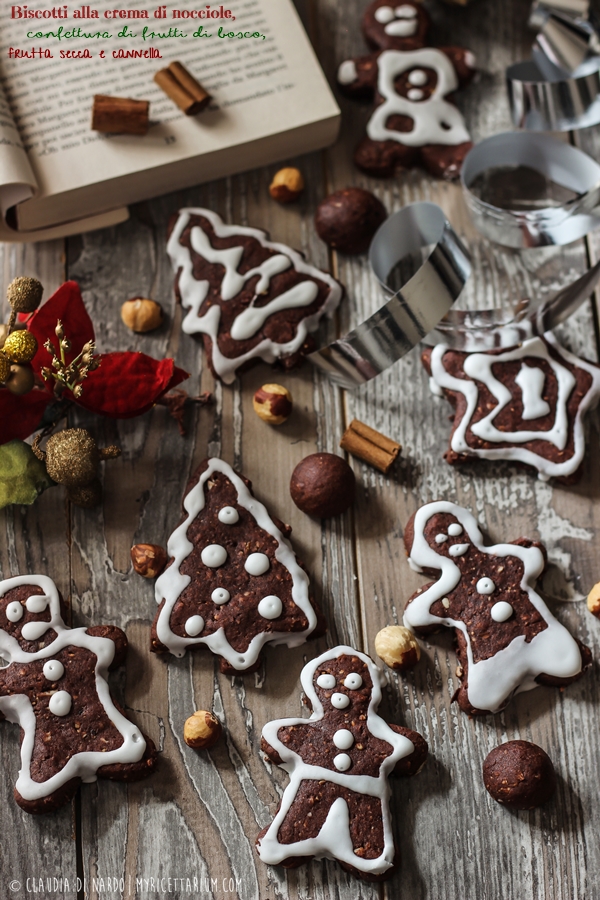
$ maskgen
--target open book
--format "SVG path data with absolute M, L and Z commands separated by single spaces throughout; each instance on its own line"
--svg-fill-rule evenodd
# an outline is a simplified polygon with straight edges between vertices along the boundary
M 157 5 L 147 0 L 128 0 L 120 6 L 130 18 L 106 19 L 118 5 L 112 0 L 95 0 L 91 6 L 67 6 L 69 19 L 11 18 L 11 9 L 52 11 L 52 6 L 0 4 L 0 241 L 27 241 L 48 239 L 102 227 L 127 219 L 129 204 L 326 146 L 335 140 L 341 115 L 291 0 L 230 0 L 222 6 L 236 18 L 215 20 L 173 19 L 173 13 L 211 7 L 183 0 L 162 7 L 167 18 L 154 18 Z M 90 130 L 93 94 L 104 94 L 150 101 L 151 127 L 145 136 L 105 135 Z M 195 117 L 185 116 L 153 81 L 153 74 L 178 59 L 214 97 L 209 109 Z M 51 51 L 52 57 L 11 58 L 10 49 Z M 115 54 L 142 50 L 160 58 L 115 58 Z M 259 33 L 265 37 L 219 37 L 223 33 Z M 76 11 L 97 12 L 98 18 L 73 18 Z M 87 49 L 92 58 L 78 58 L 70 52 Z M 186 37 L 158 37 L 176 31 Z M 199 31 L 212 37 L 193 37 Z

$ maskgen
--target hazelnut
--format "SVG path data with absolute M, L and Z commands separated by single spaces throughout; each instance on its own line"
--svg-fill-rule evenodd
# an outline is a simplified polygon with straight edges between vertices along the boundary
M 160 545 L 146 544 L 137 544 L 132 547 L 130 552 L 131 558 L 135 572 L 143 577 L 151 579 L 157 577 L 164 569 L 167 563 L 168 559 L 166 551 Z
M 304 189 L 304 181 L 301 173 L 297 168 L 287 167 L 278 171 L 275 175 L 269 187 L 269 192 L 272 198 L 278 202 L 283 203 L 288 203 L 293 202 L 299 198 Z
M 384 628 L 375 636 L 375 650 L 378 656 L 383 660 L 386 665 L 395 670 L 405 670 L 414 666 L 418 663 L 421 654 L 420 647 L 413 633 L 407 627 L 396 625 Z
M 6 382 L 7 389 L 13 394 L 19 396 L 27 393 L 33 389 L 35 381 L 35 377 L 32 368 L 28 365 L 18 365 L 14 364 L 10 366 L 10 374 Z
M 355 500 L 356 483 L 353 471 L 343 458 L 331 453 L 315 453 L 304 458 L 293 471 L 290 484 L 290 494 L 295 504 L 302 512 L 322 519 L 340 515 L 350 507 Z
M 152 331 L 160 327 L 163 321 L 163 310 L 159 303 L 153 300 L 145 298 L 134 298 L 127 301 L 122 305 L 121 312 L 121 317 L 124 324 L 135 333 L 144 333 Z
M 222 725 L 213 713 L 203 710 L 198 710 L 191 716 L 186 721 L 184 725 L 184 739 L 187 745 L 195 749 L 208 749 L 217 743 L 223 733 Z
M 587 598 L 587 606 L 590 612 L 596 617 L 600 618 L 600 581 L 590 591 Z
M 254 393 L 253 406 L 254 410 L 261 419 L 266 422 L 273 425 L 278 425 L 284 423 L 288 418 L 292 411 L 292 397 L 290 393 L 284 386 L 277 384 L 266 384 Z

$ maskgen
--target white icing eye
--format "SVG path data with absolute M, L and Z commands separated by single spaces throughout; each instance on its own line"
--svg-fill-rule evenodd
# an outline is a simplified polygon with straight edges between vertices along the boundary
M 30 641 L 36 640 L 46 633 L 50 626 L 49 622 L 38 622 L 27 622 L 22 628 L 21 634 L 24 639 Z
M 428 75 L 424 70 L 420 69 L 414 69 L 409 73 L 408 78 L 408 82 L 412 85 L 418 87 L 424 86 L 428 80 Z
M 71 696 L 68 692 L 63 690 L 64 691 L 58 691 L 51 696 L 49 703 L 49 708 L 50 712 L 57 716 L 65 716 L 70 712 L 72 704 L 72 700 Z
M 19 601 L 13 601 L 7 605 L 6 610 L 6 617 L 10 622 L 15 623 L 19 621 L 22 617 L 24 613 L 24 609 L 22 605 Z
M 385 33 L 393 37 L 404 37 L 411 36 L 417 31 L 417 23 L 416 19 L 405 19 L 396 19 L 385 26 Z
M 337 709 L 344 709 L 349 705 L 350 701 L 349 697 L 345 694 L 337 692 L 331 695 L 331 702 L 333 706 Z
M 346 771 L 350 768 L 352 763 L 351 759 L 349 755 L 345 753 L 341 753 L 336 755 L 333 761 L 336 768 L 340 771 Z
M 200 634 L 204 628 L 204 619 L 198 615 L 194 615 L 188 619 L 185 623 L 185 631 L 189 636 L 194 637 Z
M 449 552 L 450 556 L 455 557 L 464 555 L 471 546 L 467 543 L 463 544 L 455 544 L 449 548 Z
M 506 621 L 513 615 L 513 607 L 507 601 L 500 601 L 492 606 L 491 613 L 492 619 L 496 622 L 501 623 Z
M 407 91 L 407 98 L 412 101 L 417 101 L 422 100 L 424 96 L 424 92 L 417 88 L 413 88 Z
M 351 731 L 347 729 L 339 729 L 333 736 L 333 741 L 336 747 L 341 750 L 346 750 L 352 747 L 354 743 L 354 737 Z
M 46 679 L 53 682 L 59 680 L 64 674 L 64 666 L 59 660 L 48 660 L 43 667 L 43 673 Z
M 28 611 L 35 614 L 44 612 L 46 610 L 48 603 L 47 597 L 40 595 L 35 595 L 28 598 L 26 602 L 26 606 Z
M 264 618 L 270 620 L 278 618 L 281 614 L 283 610 L 283 605 L 281 599 L 274 595 L 269 595 L 261 600 L 258 605 L 258 613 Z
M 435 540 L 437 544 L 441 544 L 447 541 L 448 539 L 448 535 L 446 534 L 441 533 L 436 535 Z
M 454 523 L 449 526 L 448 530 L 448 534 L 453 537 L 460 536 L 463 532 L 463 528 L 459 523 Z
M 475 68 L 477 62 L 475 54 L 471 50 L 466 50 L 464 57 L 464 61 L 466 65 L 470 68 Z
M 139 731 L 132 731 L 131 736 L 132 741 L 135 743 L 139 743 L 142 739 L 142 737 Z
M 317 685 L 323 689 L 333 689 L 336 685 L 336 680 L 334 676 L 330 674 L 321 674 L 317 679 Z
M 351 673 L 345 678 L 344 685 L 348 688 L 354 690 L 358 689 L 363 685 L 363 680 L 361 676 L 357 673 Z
M 374 14 L 376 21 L 382 24 L 386 24 L 390 22 L 395 18 L 395 14 L 393 8 L 390 6 L 382 6 L 377 9 Z
M 479 579 L 476 585 L 476 589 L 479 594 L 485 595 L 489 595 L 493 593 L 495 589 L 495 584 L 492 579 L 486 577 Z
M 210 544 L 202 550 L 201 557 L 202 563 L 208 567 L 215 568 L 219 567 L 224 564 L 227 558 L 227 551 L 223 546 L 216 544 Z
M 417 13 L 416 9 L 412 6 L 408 4 L 405 4 L 397 7 L 396 6 L 395 13 L 396 18 L 403 19 L 413 19 L 417 17 Z
M 226 604 L 230 599 L 230 592 L 223 588 L 217 588 L 212 592 L 211 597 L 212 600 L 215 604 L 220 605 Z
M 268 571 L 270 567 L 270 562 L 269 558 L 266 554 L 258 552 L 259 553 L 252 553 L 247 557 L 244 568 L 250 574 L 256 576 L 262 575 Z
M 355 63 L 353 60 L 346 60 L 340 64 L 337 75 L 337 79 L 340 84 L 345 85 L 352 84 L 357 79 L 358 75 Z
M 231 525 L 236 524 L 239 520 L 239 513 L 235 508 L 230 506 L 226 506 L 221 509 L 218 514 L 218 520 L 222 523 Z

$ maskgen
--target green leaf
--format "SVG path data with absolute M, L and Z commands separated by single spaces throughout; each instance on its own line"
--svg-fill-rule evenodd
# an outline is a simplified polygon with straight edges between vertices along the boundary
M 54 485 L 47 473 L 44 465 L 34 454 L 30 445 L 20 440 L 15 440 L 0 446 L 0 508 L 13 504 L 26 505 L 31 505 L 45 489 Z

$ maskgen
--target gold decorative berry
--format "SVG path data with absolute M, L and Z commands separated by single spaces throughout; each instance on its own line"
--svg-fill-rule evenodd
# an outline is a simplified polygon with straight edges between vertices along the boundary
M 215 745 L 222 735 L 222 725 L 213 713 L 203 710 L 198 710 L 191 716 L 186 721 L 184 725 L 184 739 L 187 745 L 195 749 L 207 749 Z
M 43 287 L 39 280 L 31 277 L 22 276 L 14 279 L 9 285 L 7 289 L 7 299 L 14 313 L 29 313 L 34 311 L 39 307 L 43 293 Z
M 34 357 L 38 348 L 37 340 L 29 331 L 20 329 L 12 332 L 6 337 L 3 348 L 3 352 L 13 363 L 29 363 Z
M 122 305 L 121 312 L 121 317 L 124 324 L 131 330 L 137 333 L 145 333 L 157 329 L 163 323 L 163 310 L 159 303 L 153 300 L 145 298 L 134 298 L 127 301 Z
M 132 547 L 130 553 L 133 566 L 135 572 L 143 577 L 151 579 L 156 577 L 162 572 L 166 565 L 168 560 L 167 553 L 161 546 L 152 544 L 137 544 Z
M 375 651 L 385 664 L 396 670 L 404 670 L 415 666 L 420 658 L 420 647 L 413 633 L 407 627 L 396 625 L 384 628 L 375 637 Z
M 7 389 L 15 395 L 22 395 L 32 390 L 35 383 L 35 377 L 32 368 L 28 365 L 18 365 L 14 364 L 10 366 L 10 373 L 6 385 Z
M 4 354 L 0 352 L 0 383 L 4 384 L 8 379 L 11 373 L 11 362 Z
M 261 419 L 266 422 L 273 425 L 278 425 L 284 423 L 291 414 L 293 405 L 291 393 L 283 386 L 278 384 L 265 384 L 254 394 L 253 403 L 254 410 Z
M 600 582 L 595 584 L 589 593 L 587 599 L 587 606 L 590 612 L 595 616 L 600 618 Z
M 287 167 L 278 171 L 273 178 L 269 188 L 269 192 L 272 198 L 278 202 L 283 203 L 288 203 L 293 202 L 299 198 L 304 189 L 304 181 L 301 173 L 297 168 Z

